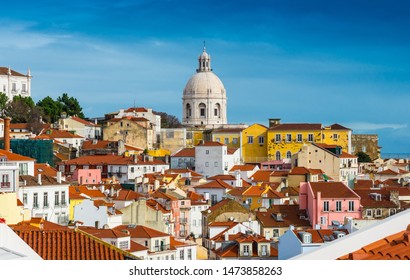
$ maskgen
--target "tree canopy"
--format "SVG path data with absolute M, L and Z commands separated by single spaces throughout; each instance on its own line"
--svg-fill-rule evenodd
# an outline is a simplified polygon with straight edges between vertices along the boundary
M 179 120 L 176 116 L 170 115 L 164 112 L 159 112 L 153 111 L 154 114 L 162 116 L 161 117 L 161 128 L 178 128 L 182 127 L 182 126 Z
M 79 103 L 77 99 L 73 97 L 71 97 L 66 93 L 64 93 L 55 100 L 48 96 L 41 100 L 37 102 L 37 106 L 41 108 L 44 113 L 48 116 L 51 122 L 56 122 L 60 117 L 63 112 L 68 116 L 77 116 L 81 118 L 85 118 L 83 111 L 82 113 L 82 108 Z
M 356 156 L 358 157 L 358 162 L 372 162 L 372 161 L 369 155 L 361 151 L 360 150 L 357 154 L 356 152 Z

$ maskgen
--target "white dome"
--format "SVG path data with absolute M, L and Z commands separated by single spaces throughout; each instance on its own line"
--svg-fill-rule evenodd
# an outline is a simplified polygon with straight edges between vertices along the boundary
M 199 72 L 195 74 L 191 77 L 187 83 L 183 92 L 184 96 L 187 95 L 209 94 L 216 95 L 220 94 L 225 96 L 225 89 L 223 84 L 219 78 L 212 72 Z

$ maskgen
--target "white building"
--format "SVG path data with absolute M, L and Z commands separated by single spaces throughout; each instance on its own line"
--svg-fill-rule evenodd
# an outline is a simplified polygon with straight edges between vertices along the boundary
M 212 71 L 211 64 L 211 58 L 204 48 L 203 53 L 198 57 L 199 66 L 194 75 L 189 79 L 184 89 L 182 106 L 183 106 L 182 124 L 191 126 L 195 126 L 199 125 L 209 127 L 218 127 L 223 124 L 227 124 L 227 102 L 226 91 L 222 82 Z
M 10 152 L 0 149 L 0 162 L 11 164 L 16 164 L 18 167 L 19 171 L 19 175 L 27 175 L 34 176 L 34 167 L 35 159 L 24 156 Z
M 21 183 L 19 187 L 18 194 L 19 199 L 23 202 L 25 209 L 31 210 L 31 217 L 35 217 L 42 218 L 51 222 L 63 225 L 68 224 L 69 210 L 69 203 L 68 199 L 69 183 L 62 181 L 60 172 L 59 171 L 56 178 L 46 175 L 38 174 L 38 177 L 27 175 L 20 175 L 20 181 Z
M 74 206 L 74 220 L 83 222 L 83 226 L 90 226 L 94 227 L 98 229 L 106 227 L 113 228 L 122 224 L 122 213 L 114 208 L 114 203 L 107 203 L 102 200 L 96 200 L 84 199 L 82 202 Z
M 23 97 L 31 97 L 31 80 L 32 76 L 30 74 L 30 70 L 28 70 L 27 75 L 22 74 L 13 70 L 8 67 L 0 67 L 0 92 L 5 93 L 9 100 L 12 100 L 14 96 L 20 95 Z
M 222 174 L 228 174 L 228 171 L 235 165 L 240 164 L 240 149 L 230 149 L 225 145 L 218 142 L 205 142 L 195 146 L 195 171 L 207 177 Z
M 202 211 L 203 211 L 207 210 L 210 206 L 209 204 L 205 202 L 191 201 L 191 208 L 189 218 L 190 229 L 190 233 L 195 234 L 193 235 L 197 238 L 202 236 Z
M 60 129 L 69 131 L 73 132 L 73 133 L 83 137 L 86 139 L 97 139 L 101 137 L 101 127 L 95 123 L 87 121 L 78 117 L 72 116 L 68 116 L 70 117 L 64 117 L 60 118 L 58 122 L 59 122 Z

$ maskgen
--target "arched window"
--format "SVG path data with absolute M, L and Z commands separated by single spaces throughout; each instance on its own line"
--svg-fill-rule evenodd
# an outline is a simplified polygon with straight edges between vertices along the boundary
M 186 104 L 186 118 L 187 118 L 191 117 L 192 111 L 191 110 L 191 106 L 188 102 L 188 104 Z
M 286 156 L 287 159 L 291 159 L 292 154 L 291 153 L 290 151 L 287 151 Z
M 219 117 L 220 119 L 220 109 L 221 107 L 219 103 L 216 103 L 214 107 L 214 115 L 215 117 Z
M 280 160 L 281 159 L 281 155 L 280 151 L 277 151 L 276 154 L 276 160 Z
M 199 113 L 200 117 L 206 117 L 206 105 L 204 103 L 200 103 L 199 106 Z

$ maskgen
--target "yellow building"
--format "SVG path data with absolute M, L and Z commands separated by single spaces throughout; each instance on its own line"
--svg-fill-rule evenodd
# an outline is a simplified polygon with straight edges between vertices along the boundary
M 242 139 L 241 138 L 243 128 L 220 128 L 222 129 L 217 129 L 212 131 L 211 141 L 214 142 L 218 142 L 222 144 L 224 144 L 229 148 L 240 148 Z
M 24 209 L 23 203 L 17 198 L 17 194 L 14 192 L 4 192 L 0 194 L 0 218 L 3 218 L 7 224 L 16 224 L 22 221 L 31 219 L 31 213 L 28 209 Z
M 253 124 L 242 131 L 241 138 L 241 146 L 243 161 L 246 163 L 256 163 L 260 162 L 267 161 L 267 133 L 268 129 L 266 126 L 259 124 Z
M 341 146 L 344 152 L 350 153 L 351 147 L 351 130 L 338 124 L 334 124 L 326 127 L 319 123 L 293 123 L 281 124 L 279 119 L 270 119 L 269 123 L 270 123 L 267 133 L 267 154 L 269 159 L 278 160 L 285 159 L 290 162 L 292 154 L 297 153 L 305 143 L 321 143 L 331 145 L 338 144 L 336 145 Z

